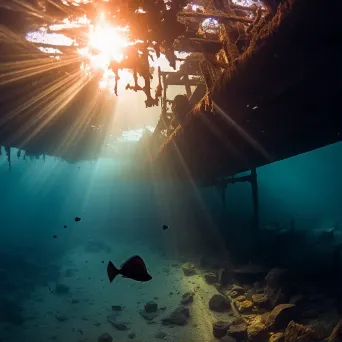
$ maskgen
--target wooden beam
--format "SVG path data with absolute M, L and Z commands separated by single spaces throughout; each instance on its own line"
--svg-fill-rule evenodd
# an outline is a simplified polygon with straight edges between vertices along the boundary
M 188 75 L 187 74 L 184 78 L 185 86 L 186 94 L 188 98 L 189 100 L 192 94 L 190 82 Z
M 216 53 L 221 49 L 223 45 L 221 41 L 217 40 L 211 40 L 200 38 L 181 38 L 176 40 L 175 39 L 174 47 L 175 51 L 179 51 L 191 53 L 191 52 L 204 53 Z
M 188 42 L 208 44 L 221 44 L 223 43 L 219 40 L 215 40 L 202 38 L 181 38 L 177 40 L 180 41 L 185 42 L 189 41 Z
M 189 81 L 183 80 L 172 80 L 170 81 L 166 80 L 166 85 L 168 86 L 172 85 L 185 86 L 198 86 L 198 85 L 203 83 L 202 81 L 196 80 L 187 80 Z
M 162 106 L 162 114 L 165 114 L 167 111 L 167 89 L 166 78 L 166 74 L 165 74 L 161 72 L 162 81 L 163 85 L 162 88 L 163 86 Z
M 211 19 L 215 19 L 219 21 L 229 21 L 247 23 L 251 23 L 255 20 L 245 17 L 241 17 L 229 15 L 218 15 L 211 12 L 204 13 L 188 12 L 183 12 L 178 14 L 178 16 L 183 17 L 191 17 L 201 19 L 206 19 L 210 18 Z
M 233 9 L 243 10 L 246 11 L 250 11 L 254 13 L 256 13 L 258 9 L 261 9 L 262 12 L 267 12 L 267 10 L 263 8 L 259 7 L 255 5 L 249 6 L 245 6 L 231 3 L 230 6 Z
M 179 77 L 190 76 L 189 74 L 184 72 L 178 71 L 177 72 L 171 71 L 169 72 L 165 71 L 161 71 L 161 75 L 163 76 L 163 75 L 167 76 L 170 75 L 174 76 L 173 75 L 178 77 L 179 75 Z
M 218 184 L 223 186 L 227 186 L 228 184 L 232 184 L 246 182 L 251 182 L 251 175 L 247 175 L 245 176 L 244 176 L 224 178 L 215 182 L 216 183 L 204 183 L 203 186 L 217 186 Z

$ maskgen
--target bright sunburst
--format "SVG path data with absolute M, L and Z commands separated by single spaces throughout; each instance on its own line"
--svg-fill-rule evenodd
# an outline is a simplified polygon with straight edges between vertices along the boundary
M 49 25 L 49 30 L 54 32 L 49 34 L 46 29 L 42 29 L 36 32 L 31 32 L 27 34 L 26 39 L 37 44 L 42 43 L 47 44 L 51 44 L 55 46 L 80 46 L 77 42 L 57 32 L 62 30 L 76 28 L 85 28 L 89 30 L 86 38 L 86 45 L 77 49 L 79 55 L 83 60 L 81 66 L 81 70 L 91 77 L 95 73 L 102 72 L 102 77 L 99 83 L 100 88 L 114 92 L 115 75 L 110 68 L 111 61 L 121 62 L 125 56 L 125 51 L 128 46 L 134 44 L 129 42 L 128 36 L 129 30 L 127 27 L 116 27 L 110 24 L 106 19 L 103 13 L 96 19 L 95 23 L 91 23 L 89 19 L 85 16 L 76 19 L 72 21 L 65 19 L 62 24 Z M 41 47 L 40 50 L 46 53 L 61 54 L 59 50 L 51 48 Z M 120 73 L 120 79 L 124 78 L 124 81 L 129 81 L 132 79 L 130 72 Z
M 93 67 L 97 69 L 107 69 L 112 60 L 119 62 L 123 60 L 125 48 L 130 45 L 127 35 L 128 28 L 114 27 L 107 22 L 103 14 L 99 16 L 96 25 L 90 25 L 89 31 L 88 46 L 82 49 L 78 49 L 80 54 L 88 57 Z
M 114 90 L 114 75 L 113 71 L 109 69 L 111 61 L 121 62 L 123 60 L 125 49 L 131 44 L 128 40 L 128 28 L 116 27 L 109 24 L 103 14 L 101 14 L 94 25 L 90 25 L 89 28 L 88 45 L 84 48 L 78 49 L 80 55 L 87 58 L 90 68 L 94 71 L 102 71 L 102 77 L 99 84 L 101 89 L 108 89 L 112 91 Z M 81 69 L 87 69 L 83 64 Z

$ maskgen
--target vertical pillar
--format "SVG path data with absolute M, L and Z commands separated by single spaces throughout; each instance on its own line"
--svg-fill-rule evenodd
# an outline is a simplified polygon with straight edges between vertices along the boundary
M 190 82 L 188 75 L 184 76 L 184 81 L 186 93 L 188 99 L 190 100 L 192 94 L 191 89 L 190 83 L 189 80 Z
M 163 89 L 162 102 L 162 115 L 166 115 L 165 114 L 167 111 L 167 83 L 166 76 L 164 73 L 162 76 L 163 86 L 162 84 Z
M 250 181 L 252 190 L 253 210 L 253 225 L 252 223 L 253 234 L 257 235 L 259 230 L 259 209 L 258 194 L 258 190 L 257 175 L 256 168 L 252 168 L 254 169 L 251 169 Z

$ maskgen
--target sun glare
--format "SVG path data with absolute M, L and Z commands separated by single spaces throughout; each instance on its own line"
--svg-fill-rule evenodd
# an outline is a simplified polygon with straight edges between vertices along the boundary
M 80 68 L 83 74 L 90 78 L 95 75 L 100 75 L 99 89 L 114 94 L 115 84 L 115 75 L 110 66 L 111 62 L 115 61 L 119 63 L 125 59 L 125 53 L 127 48 L 135 43 L 129 41 L 129 28 L 116 26 L 108 22 L 103 12 L 93 23 L 85 15 L 81 17 L 72 19 L 65 18 L 62 23 L 51 25 L 34 32 L 30 32 L 26 35 L 26 39 L 36 44 L 42 43 L 46 45 L 51 45 L 51 47 L 38 47 L 44 53 L 51 54 L 53 58 L 61 59 L 63 55 L 62 51 L 57 49 L 58 46 L 76 47 L 81 60 L 81 64 Z M 89 33 L 83 38 L 87 38 L 79 42 L 64 35 L 61 31 L 65 31 L 67 29 L 85 29 Z M 121 81 L 119 84 L 119 90 L 121 83 L 124 87 L 127 83 L 133 83 L 133 75 L 131 71 L 127 69 L 120 69 L 119 74 Z M 175 71 L 168 66 L 170 65 L 163 55 L 150 64 L 154 67 L 161 66 L 164 71 Z M 176 53 L 177 57 L 184 58 L 189 54 L 183 54 Z M 178 67 L 183 62 L 178 62 Z
M 88 56 L 94 68 L 98 69 L 99 68 L 106 69 L 112 60 L 119 62 L 123 60 L 125 48 L 129 45 L 127 38 L 127 30 L 119 27 L 113 27 L 106 22 L 104 16 L 100 16 L 99 20 L 94 26 L 90 25 L 89 34 L 88 46 L 82 49 L 79 49 L 80 54 L 84 56 Z
M 114 88 L 114 74 L 109 68 L 111 61 L 121 62 L 123 59 L 125 50 L 130 44 L 127 36 L 128 30 L 127 28 L 115 27 L 111 25 L 106 21 L 105 16 L 101 14 L 94 25 L 90 25 L 89 28 L 88 45 L 84 48 L 78 50 L 81 56 L 85 57 L 90 66 L 93 71 L 98 71 L 102 72 L 102 77 L 99 83 L 100 89 L 107 89 L 113 92 Z M 89 71 L 83 64 L 82 69 L 87 69 Z
M 108 59 L 117 61 L 118 62 L 122 61 L 123 57 L 123 50 L 128 46 L 127 40 L 119 33 L 117 29 L 107 26 L 97 25 L 94 30 L 90 33 L 89 45 L 91 48 L 98 49 L 101 54 L 105 55 Z
M 100 14 L 94 24 L 85 16 L 72 20 L 64 19 L 62 24 L 49 25 L 49 33 L 45 27 L 36 32 L 30 32 L 26 35 L 26 39 L 31 42 L 36 43 L 50 44 L 54 47 L 38 47 L 42 52 L 55 55 L 62 55 L 63 53 L 55 47 L 62 46 L 76 46 L 80 45 L 74 40 L 58 32 L 66 29 L 81 28 L 89 29 L 86 41 L 86 46 L 77 48 L 78 53 L 83 60 L 81 64 L 81 69 L 89 78 L 95 73 L 102 73 L 102 77 L 99 84 L 100 90 L 107 90 L 114 94 L 115 79 L 115 75 L 110 68 L 111 61 L 121 62 L 125 56 L 125 49 L 134 43 L 129 42 L 128 35 L 129 31 L 127 27 L 117 27 L 109 24 L 104 15 Z M 132 81 L 131 72 L 120 72 L 120 77 L 124 84 Z

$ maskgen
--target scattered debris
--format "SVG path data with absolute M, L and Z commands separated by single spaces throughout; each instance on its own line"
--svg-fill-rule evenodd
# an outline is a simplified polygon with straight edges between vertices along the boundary
M 288 326 L 289 322 L 296 318 L 297 314 L 296 306 L 293 304 L 279 304 L 274 308 L 270 314 L 266 323 L 266 326 L 270 329 L 275 330 L 284 329 Z
M 112 325 L 116 330 L 123 331 L 129 330 L 128 323 L 124 322 L 117 321 L 117 317 L 112 315 L 111 316 L 107 316 L 107 321 L 112 324 Z
M 136 333 L 135 332 L 132 332 L 128 333 L 128 338 L 130 339 L 134 339 L 136 337 Z
M 152 313 L 157 311 L 158 310 L 158 306 L 156 302 L 151 301 L 147 303 L 146 303 L 144 307 L 146 312 L 148 313 Z
M 227 333 L 229 327 L 229 323 L 227 322 L 220 321 L 213 323 L 213 334 L 216 338 L 220 338 L 224 337 Z
M 285 338 L 285 342 L 294 342 L 298 341 L 303 342 L 310 342 L 314 341 L 314 335 L 315 337 L 314 331 L 311 327 L 302 325 L 294 322 L 295 321 L 291 321 L 286 328 L 284 336 Z
M 193 302 L 193 294 L 189 292 L 186 293 L 182 295 L 181 304 L 183 305 L 187 305 Z
M 208 272 L 204 274 L 204 278 L 207 283 L 209 284 L 213 284 L 217 282 L 217 277 L 215 273 L 211 272 Z
M 247 300 L 242 300 L 247 297 L 241 296 L 236 298 L 235 303 L 237 310 L 241 313 L 246 313 L 251 312 L 253 307 L 253 303 L 251 301 Z M 240 297 L 240 301 L 238 300 Z
M 189 276 L 196 275 L 197 273 L 196 268 L 193 264 L 189 263 L 187 263 L 182 266 L 182 269 L 185 276 Z
M 222 312 L 226 311 L 228 310 L 230 306 L 227 300 L 224 296 L 217 294 L 216 294 L 210 299 L 209 304 L 209 309 L 213 311 Z
M 280 332 L 277 333 L 273 334 L 272 334 L 269 339 L 269 342 L 284 342 L 284 333 Z
M 338 342 L 342 340 L 342 320 L 340 320 L 334 328 L 330 336 L 328 337 L 327 342 Z
M 156 302 L 151 301 L 147 303 L 146 303 L 143 310 L 140 311 L 140 315 L 145 319 L 151 321 L 156 317 L 157 317 L 159 313 L 158 310 L 158 306 Z
M 229 296 L 233 299 L 245 294 L 245 289 L 242 287 L 234 284 L 232 288 L 229 293 Z
M 243 340 L 242 341 L 247 339 L 247 324 L 243 323 L 239 323 L 241 324 L 234 324 L 230 325 L 228 330 L 227 333 L 229 335 L 235 338 L 239 341 Z
M 188 323 L 186 313 L 189 311 L 184 311 L 184 308 L 180 308 L 173 311 L 173 312 L 166 317 L 162 319 L 162 324 L 165 325 L 174 325 L 183 326 L 187 324 Z
M 265 293 L 259 293 L 261 294 L 256 294 L 252 295 L 252 300 L 254 304 L 255 305 L 260 308 L 266 308 L 268 305 L 268 300 L 267 295 L 263 294 Z
M 98 342 L 113 342 L 113 339 L 111 335 L 107 333 L 103 333 L 105 334 L 100 335 L 98 339 Z
M 158 339 L 164 340 L 167 335 L 164 331 L 159 331 L 155 333 L 154 337 Z
M 260 322 L 255 322 L 248 326 L 247 330 L 247 334 L 249 339 L 249 341 L 253 342 L 256 341 L 267 341 L 269 336 L 269 334 L 268 329 L 267 329 L 265 324 Z

